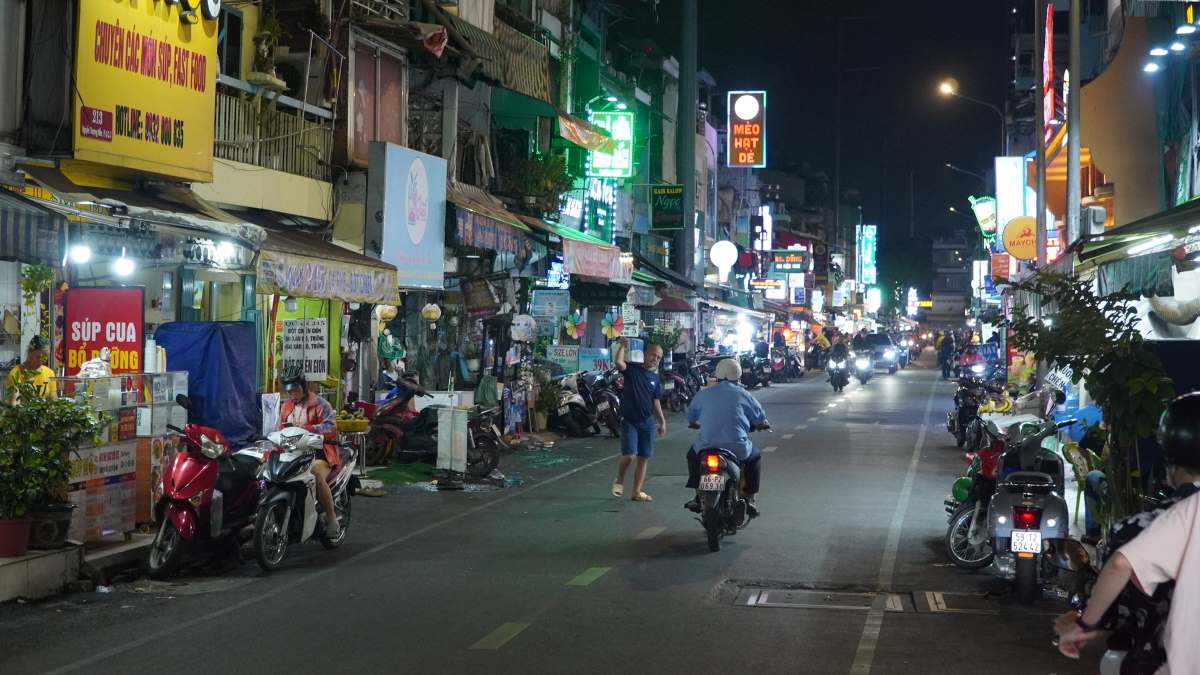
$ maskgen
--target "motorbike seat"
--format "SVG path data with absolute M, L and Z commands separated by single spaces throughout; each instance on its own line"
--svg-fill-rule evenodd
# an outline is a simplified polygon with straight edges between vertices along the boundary
M 1009 474 L 1004 478 L 1003 487 L 1009 487 L 1037 492 L 1048 492 L 1055 487 L 1055 481 L 1050 475 L 1038 472 L 1022 471 L 1018 471 Z
M 257 473 L 261 463 L 253 457 L 234 454 L 222 458 L 219 464 L 217 487 L 222 493 L 229 494 L 238 490 L 257 477 Z

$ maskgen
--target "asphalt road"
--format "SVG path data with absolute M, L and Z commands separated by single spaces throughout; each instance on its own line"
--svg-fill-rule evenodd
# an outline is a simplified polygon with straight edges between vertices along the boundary
M 942 423 L 953 390 L 924 363 L 834 395 L 819 374 L 756 392 L 775 428 L 756 440 L 765 453 L 762 516 L 712 554 L 694 517 L 683 509 L 684 454 L 692 437 L 681 416 L 669 417 L 669 436 L 659 442 L 646 490 L 656 498 L 649 504 L 614 499 L 609 493 L 619 445 L 608 438 L 561 442 L 553 451 L 504 457 L 501 469 L 521 476 L 520 487 L 444 494 L 408 486 L 380 499 L 358 498 L 347 544 L 333 553 L 311 543 L 295 549 L 285 570 L 264 577 L 250 561 L 222 575 L 188 574 L 175 583 L 127 582 L 108 593 L 79 594 L 34 604 L 0 606 L 0 674 L 35 673 L 568 673 L 1075 673 L 1095 670 L 1060 656 L 1050 643 L 1052 616 L 1062 605 L 1051 598 L 1033 609 L 1011 603 L 988 573 L 966 573 L 947 564 L 941 542 L 947 525 L 941 501 L 963 463 Z

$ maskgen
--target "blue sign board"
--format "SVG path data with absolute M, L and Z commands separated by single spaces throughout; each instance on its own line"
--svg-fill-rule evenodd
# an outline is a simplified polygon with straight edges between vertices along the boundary
M 368 190 L 367 239 L 381 242 L 381 259 L 396 267 L 399 288 L 443 289 L 446 206 L 446 160 L 392 144 L 371 143 Z

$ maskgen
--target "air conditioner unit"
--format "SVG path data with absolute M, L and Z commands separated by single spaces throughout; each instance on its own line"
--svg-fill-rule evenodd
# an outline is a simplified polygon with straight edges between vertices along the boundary
M 1082 209 L 1080 216 L 1080 229 L 1089 235 L 1095 236 L 1104 234 L 1107 217 L 1107 212 L 1105 208 L 1100 206 L 1089 206 Z

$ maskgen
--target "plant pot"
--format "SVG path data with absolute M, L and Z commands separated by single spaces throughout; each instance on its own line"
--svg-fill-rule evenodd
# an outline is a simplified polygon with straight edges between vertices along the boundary
M 31 524 L 29 534 L 29 548 L 38 550 L 60 548 L 65 545 L 76 505 L 69 502 L 58 503 L 36 506 L 30 511 Z
M 0 519 L 0 558 L 7 557 L 16 557 L 24 555 L 28 549 L 30 519 Z
M 533 431 L 538 432 L 542 432 L 546 430 L 548 422 L 548 417 L 546 413 L 534 410 L 532 418 Z

